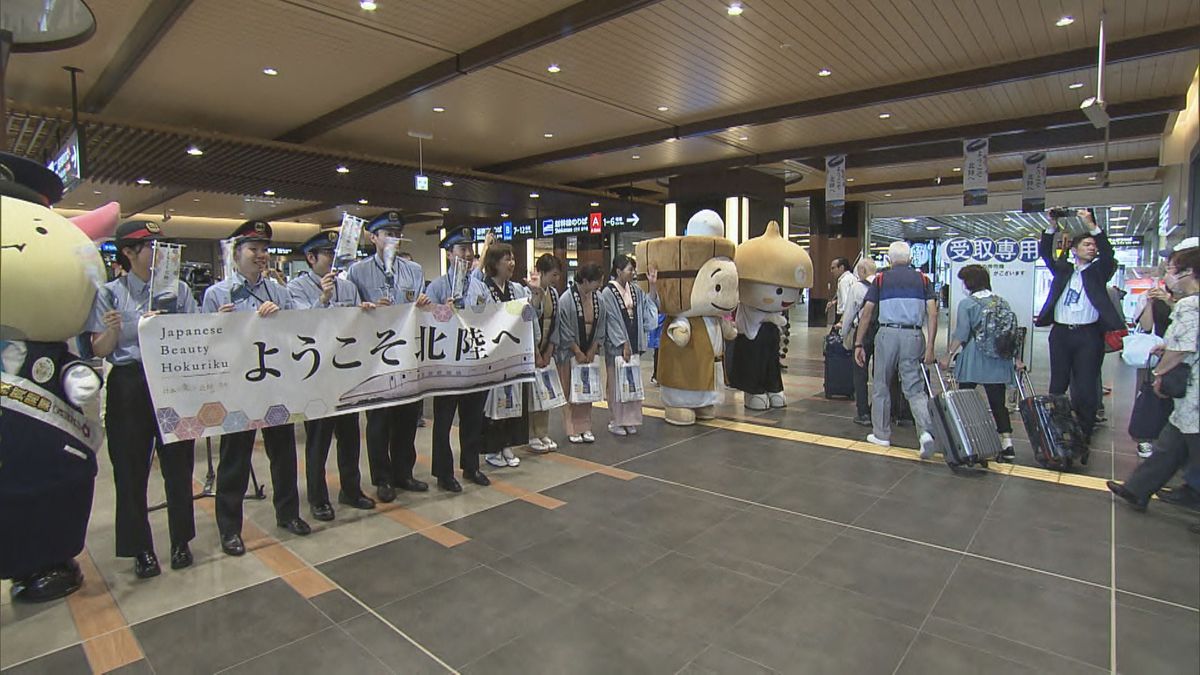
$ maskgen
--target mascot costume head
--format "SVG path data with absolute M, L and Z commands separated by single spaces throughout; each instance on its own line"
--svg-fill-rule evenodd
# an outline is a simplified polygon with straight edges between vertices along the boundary
M 638 243 L 636 255 L 646 269 L 658 269 L 657 287 L 661 311 L 666 315 L 665 339 L 660 342 L 658 376 L 668 424 L 691 425 L 698 419 L 710 419 L 715 416 L 714 407 L 723 400 L 722 367 L 725 340 L 734 338 L 735 329 L 727 317 L 736 309 L 738 294 L 738 270 L 733 259 L 736 245 L 724 237 L 724 224 L 719 215 L 710 210 L 702 210 L 690 219 L 683 237 L 663 237 Z
M 761 236 L 750 239 L 738 247 L 735 258 L 739 274 L 739 304 L 736 320 L 738 336 L 728 351 L 730 384 L 744 392 L 746 409 L 757 410 L 785 407 L 787 402 L 784 394 L 780 361 L 782 334 L 788 324 L 784 312 L 798 302 L 803 288 L 812 287 L 813 266 L 810 256 L 803 248 L 783 238 L 777 222 L 771 221 Z
M 12 579 L 14 600 L 43 601 L 62 597 L 80 588 L 83 576 L 73 558 L 82 550 L 90 511 L 101 428 L 82 413 L 82 406 L 95 397 L 101 384 L 97 373 L 70 352 L 67 342 L 81 332 L 89 316 L 97 289 L 104 282 L 104 267 L 93 240 L 111 234 L 120 212 L 115 202 L 71 221 L 48 208 L 62 196 L 63 186 L 59 178 L 45 167 L 20 157 L 0 152 L 0 354 L 3 364 L 0 463 L 0 578 Z

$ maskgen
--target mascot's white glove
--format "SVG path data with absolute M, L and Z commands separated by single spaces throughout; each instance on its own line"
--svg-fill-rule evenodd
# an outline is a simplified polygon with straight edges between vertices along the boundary
M 16 374 L 24 363 L 27 355 L 28 349 L 23 341 L 12 341 L 6 343 L 0 353 L 0 363 L 2 361 L 3 371 L 10 374 Z
M 728 341 L 736 339 L 738 333 L 736 326 L 732 321 L 722 318 L 721 321 L 721 326 L 722 336 L 724 340 Z
M 67 367 L 63 375 L 63 387 L 69 401 L 76 406 L 82 407 L 98 395 L 102 383 L 100 377 L 91 367 L 77 363 Z
M 677 319 L 668 325 L 666 332 L 668 337 L 679 347 L 685 347 L 689 344 L 691 337 L 691 330 L 690 323 L 685 319 Z
M 788 321 L 783 314 L 770 314 L 768 320 L 780 328 L 784 328 L 788 325 Z

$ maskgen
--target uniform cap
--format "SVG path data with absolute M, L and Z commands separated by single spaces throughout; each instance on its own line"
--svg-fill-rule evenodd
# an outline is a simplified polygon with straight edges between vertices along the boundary
M 338 230 L 333 229 L 320 232 L 303 243 L 300 247 L 301 253 L 306 254 L 312 252 L 323 250 L 332 250 L 336 248 L 338 239 Z

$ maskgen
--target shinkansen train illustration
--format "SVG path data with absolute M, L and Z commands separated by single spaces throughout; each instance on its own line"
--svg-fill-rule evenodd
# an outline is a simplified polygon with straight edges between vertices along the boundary
M 468 365 L 461 363 L 450 365 L 427 363 L 416 369 L 398 370 L 374 376 L 365 380 L 340 396 L 338 405 L 339 409 L 392 401 L 401 402 L 423 396 L 455 393 L 462 390 L 456 386 L 465 380 L 471 382 L 471 389 L 495 386 L 524 379 L 532 379 L 534 368 L 533 355 L 525 354 Z

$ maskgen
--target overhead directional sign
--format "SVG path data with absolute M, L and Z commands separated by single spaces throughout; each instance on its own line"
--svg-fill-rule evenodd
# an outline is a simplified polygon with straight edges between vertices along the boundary
M 574 215 L 534 220 L 506 221 L 498 223 L 477 223 L 471 224 L 475 231 L 475 240 L 481 242 L 489 231 L 494 232 L 497 239 L 504 241 L 534 237 L 543 238 L 561 235 L 599 234 L 640 229 L 643 221 L 647 221 L 647 227 L 655 223 L 653 218 L 647 219 L 636 213 L 607 214 L 603 212 L 594 211 L 586 214 Z

